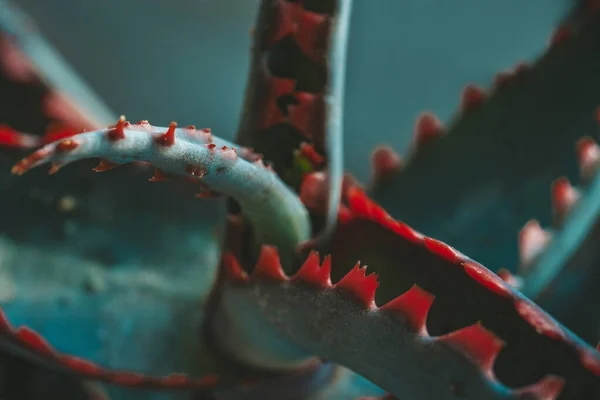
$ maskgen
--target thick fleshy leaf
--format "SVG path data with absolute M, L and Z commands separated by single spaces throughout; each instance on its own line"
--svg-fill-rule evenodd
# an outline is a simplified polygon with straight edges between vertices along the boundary
M 597 76 L 600 48 L 600 14 L 579 31 L 574 30 L 571 38 L 551 48 L 530 67 L 520 65 L 498 76 L 497 82 L 486 88 L 485 99 L 476 101 L 477 106 L 463 107 L 448 124 L 445 134 L 412 154 L 400 172 L 374 188 L 372 195 L 393 215 L 427 234 L 446 242 L 495 269 L 505 266 L 512 269 L 518 258 L 516 234 L 529 219 L 539 219 L 542 226 L 548 225 L 552 216 L 548 199 L 549 186 L 556 179 L 564 175 L 577 184 L 577 165 L 572 149 L 578 139 L 587 135 L 596 137 L 597 128 L 594 117 L 600 91 L 600 81 Z M 416 135 L 436 131 L 430 118 L 417 122 Z M 468 86 L 461 97 L 471 99 L 477 91 Z

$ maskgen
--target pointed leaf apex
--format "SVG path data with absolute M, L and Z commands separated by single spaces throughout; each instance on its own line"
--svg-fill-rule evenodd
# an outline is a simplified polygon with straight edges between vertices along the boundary
M 322 265 L 320 263 L 319 253 L 315 251 L 311 251 L 311 252 L 302 266 L 293 277 L 292 279 L 301 281 L 318 286 L 319 287 L 326 288 L 331 286 L 330 274 L 331 270 L 331 265 L 330 256 L 326 257 Z
M 562 391 L 565 383 L 563 379 L 557 376 L 549 375 L 532 385 L 516 390 L 516 393 L 522 397 L 527 396 L 528 399 L 537 400 L 557 400 Z
M 341 280 L 334 285 L 335 288 L 351 294 L 356 297 L 360 304 L 368 308 L 375 307 L 375 302 L 374 304 L 376 290 L 379 285 L 377 274 L 373 273 L 369 275 L 366 275 L 366 266 L 360 269 L 360 265 L 358 262 L 354 268 L 349 271 Z
M 435 299 L 434 295 L 424 290 L 415 284 L 409 290 L 382 306 L 380 310 L 384 312 L 399 314 L 403 316 L 414 330 L 422 335 L 427 335 L 426 321 L 428 313 Z
M 282 268 L 276 247 L 264 245 L 261 249 L 260 255 L 252 274 L 253 277 L 262 278 L 275 281 L 284 281 L 288 279 Z
M 422 146 L 443 135 L 444 131 L 443 127 L 440 121 L 434 114 L 430 113 L 422 113 L 417 119 L 415 126 L 415 146 L 417 149 Z
M 227 278 L 233 281 L 240 282 L 245 282 L 249 280 L 249 276 L 241 267 L 236 257 L 231 253 L 227 252 L 222 255 L 222 265 L 224 269 Z
M 443 342 L 460 351 L 473 360 L 487 376 L 493 376 L 493 366 L 496 358 L 504 346 L 504 342 L 490 331 L 484 328 L 481 323 L 477 323 L 439 337 L 436 340 Z

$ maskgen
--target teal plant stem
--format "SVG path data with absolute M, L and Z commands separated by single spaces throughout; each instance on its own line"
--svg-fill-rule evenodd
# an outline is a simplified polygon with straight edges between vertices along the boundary
M 337 211 L 341 195 L 341 187 L 344 168 L 343 159 L 343 116 L 346 74 L 347 53 L 348 45 L 350 20 L 352 7 L 352 0 L 339 0 L 338 11 L 336 18 L 335 31 L 332 38 L 333 42 L 331 53 L 331 64 L 329 70 L 329 92 L 326 97 L 327 111 L 326 140 L 327 140 L 330 187 L 328 206 L 327 227 L 324 235 L 331 235 L 337 220 Z
M 193 127 L 177 128 L 174 122 L 167 128 L 151 126 L 146 120 L 132 125 L 122 117 L 114 126 L 76 136 L 46 145 L 14 166 L 12 172 L 19 175 L 34 167 L 49 162 L 53 164 L 51 172 L 56 172 L 60 167 L 77 160 L 97 157 L 104 160 L 99 169 L 104 170 L 117 165 L 132 162 L 148 162 L 159 170 L 157 179 L 162 179 L 166 174 L 191 178 L 199 183 L 200 197 L 206 197 L 216 193 L 230 196 L 238 201 L 246 218 L 251 222 L 258 242 L 276 245 L 291 263 L 298 244 L 310 238 L 310 227 L 307 211 L 295 193 L 282 182 L 276 174 L 260 160 L 243 159 L 245 150 L 240 148 L 240 157 L 234 144 L 213 136 L 209 130 L 197 130 Z

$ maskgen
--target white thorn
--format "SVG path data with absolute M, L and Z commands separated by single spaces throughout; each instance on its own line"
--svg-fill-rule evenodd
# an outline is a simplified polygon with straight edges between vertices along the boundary
M 520 257 L 521 272 L 526 272 L 534 261 L 544 250 L 552 238 L 552 234 L 549 232 L 541 228 L 539 222 L 536 220 L 529 220 L 519 233 L 518 242 Z
M 556 226 L 561 226 L 565 218 L 581 197 L 581 193 L 575 188 L 574 188 L 566 178 L 562 178 L 555 181 L 552 185 L 552 205 L 554 222 Z
M 581 177 L 587 181 L 591 179 L 600 165 L 600 148 L 593 139 L 586 137 L 581 139 L 577 143 L 577 154 Z

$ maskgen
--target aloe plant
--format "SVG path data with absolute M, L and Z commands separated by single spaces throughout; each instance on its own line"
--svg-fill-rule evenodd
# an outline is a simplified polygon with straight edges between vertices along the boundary
M 127 340 L 165 340 L 169 371 L 153 366 L 152 370 L 126 370 L 117 365 L 93 362 L 78 354 L 68 354 L 29 327 L 15 327 L 3 316 L 0 346 L 7 368 L 16 365 L 39 387 L 89 399 L 107 396 L 97 384 L 161 391 L 184 398 L 253 399 L 397 398 L 402 399 L 600 399 L 600 352 L 590 343 L 597 338 L 598 312 L 588 305 L 598 304 L 598 253 L 596 246 L 600 150 L 592 137 L 597 129 L 596 100 L 600 19 L 594 2 L 588 2 L 553 35 L 547 53 L 532 65 L 523 64 L 498 75 L 489 91 L 470 84 L 463 91 L 461 109 L 447 129 L 433 114 L 425 113 L 417 120 L 412 151 L 405 161 L 388 146 L 373 151 L 373 180 L 363 185 L 344 171 L 341 154 L 345 63 L 351 0 L 262 0 L 258 14 L 246 97 L 236 143 L 222 139 L 208 128 L 151 125 L 149 121 L 130 122 L 123 117 L 104 129 L 71 114 L 52 112 L 69 106 L 38 107 L 61 87 L 22 64 L 7 64 L 2 83 L 14 93 L 32 93 L 28 98 L 7 100 L 42 122 L 29 128 L 15 111 L 7 115 L 0 142 L 15 148 L 38 148 L 12 166 L 12 174 L 19 175 L 47 163 L 52 175 L 73 162 L 94 157 L 101 160 L 95 171 L 110 175 L 102 190 L 124 170 L 126 179 L 153 165 L 152 182 L 171 181 L 172 196 L 158 198 L 159 204 L 188 206 L 180 191 L 221 204 L 229 199 L 226 229 L 215 264 L 196 265 L 205 281 L 172 287 L 157 282 L 148 293 L 149 308 L 134 300 L 132 313 L 179 316 L 165 323 L 179 332 L 175 339 L 157 334 L 154 322 L 146 335 Z M 553 204 L 554 232 L 545 231 L 533 218 L 548 190 Z M 20 30 L 3 37 L 4 54 L 28 56 Z M 509 266 L 502 250 L 518 229 L 520 260 Z M 178 297 L 180 309 L 154 310 L 153 296 Z M 5 396 L 35 398 L 34 390 L 14 382 Z M 114 271 L 108 280 L 116 287 L 138 284 Z M 579 168 L 583 187 L 577 190 L 564 176 Z M 40 130 L 52 120 L 62 125 L 43 136 L 21 130 Z M 54 387 L 42 384 L 49 375 L 64 379 Z

